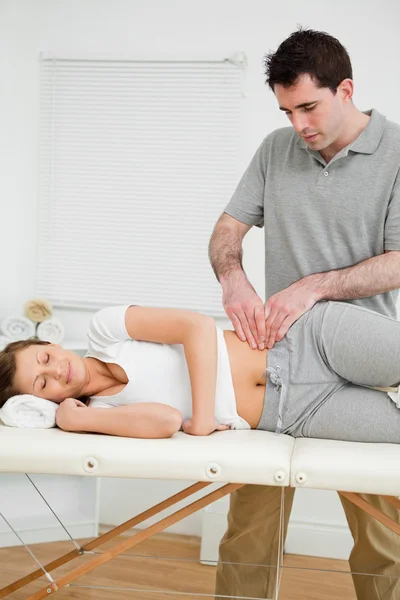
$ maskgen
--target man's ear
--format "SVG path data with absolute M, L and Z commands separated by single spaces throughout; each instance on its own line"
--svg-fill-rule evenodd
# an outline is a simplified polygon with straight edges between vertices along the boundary
M 352 79 L 348 78 L 346 79 L 345 79 L 339 84 L 337 92 L 340 93 L 341 97 L 344 102 L 347 102 L 351 100 L 354 93 L 354 84 Z

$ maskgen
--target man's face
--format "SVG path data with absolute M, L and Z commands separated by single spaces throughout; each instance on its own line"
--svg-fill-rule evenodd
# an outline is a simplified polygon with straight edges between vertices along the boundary
M 344 101 L 339 87 L 335 95 L 328 87 L 319 88 L 308 73 L 299 77 L 295 85 L 285 89 L 281 84 L 275 84 L 274 91 L 281 109 L 286 113 L 295 130 L 306 142 L 310 149 L 317 151 L 325 150 L 334 143 L 342 133 L 344 118 Z

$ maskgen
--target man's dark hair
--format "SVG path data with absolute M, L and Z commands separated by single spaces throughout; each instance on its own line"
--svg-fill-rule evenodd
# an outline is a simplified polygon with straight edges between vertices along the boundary
M 335 94 L 338 86 L 344 79 L 353 77 L 350 58 L 344 46 L 334 37 L 326 33 L 300 27 L 281 43 L 276 52 L 270 52 L 264 58 L 266 82 L 273 91 L 276 84 L 280 84 L 286 88 L 291 87 L 302 74 L 309 74 L 315 82 L 318 87 L 327 87 Z

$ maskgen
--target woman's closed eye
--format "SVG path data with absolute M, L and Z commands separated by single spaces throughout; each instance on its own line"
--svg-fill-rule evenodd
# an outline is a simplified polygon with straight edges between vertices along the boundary
M 50 355 L 47 353 L 46 352 L 43 356 L 42 361 L 44 364 L 48 364 L 50 359 Z M 44 390 L 46 386 L 47 382 L 47 380 L 45 376 L 43 376 L 41 390 Z

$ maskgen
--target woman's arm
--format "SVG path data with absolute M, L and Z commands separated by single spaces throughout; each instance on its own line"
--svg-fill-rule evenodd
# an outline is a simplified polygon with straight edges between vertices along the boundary
M 78 400 L 72 398 L 68 398 L 60 404 L 56 414 L 56 422 L 59 427 L 67 431 L 78 431 L 102 433 L 118 436 L 140 438 L 166 438 L 170 437 L 179 430 L 182 424 L 182 416 L 179 411 L 169 406 L 158 403 L 146 403 L 108 408 L 89 408 Z
M 192 417 L 190 425 L 185 431 L 194 435 L 207 435 L 216 429 L 215 418 L 215 396 L 217 372 L 217 334 L 214 320 L 204 315 L 190 311 L 175 309 L 165 309 L 130 306 L 126 312 L 125 323 L 128 334 L 132 339 L 169 344 L 183 344 L 190 377 L 192 396 Z

